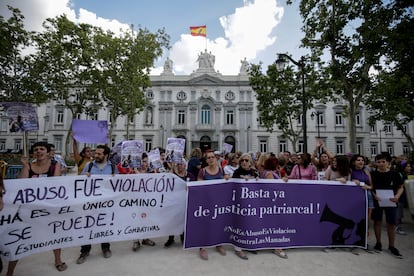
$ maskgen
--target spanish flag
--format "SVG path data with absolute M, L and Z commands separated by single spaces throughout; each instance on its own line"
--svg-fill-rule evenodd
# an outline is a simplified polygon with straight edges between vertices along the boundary
M 206 37 L 206 25 L 202 25 L 204 26 L 190 26 L 190 34 L 193 36 L 202 36 Z

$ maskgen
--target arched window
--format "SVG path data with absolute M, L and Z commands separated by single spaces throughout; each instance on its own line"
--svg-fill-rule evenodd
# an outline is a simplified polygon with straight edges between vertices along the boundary
M 206 105 L 203 105 L 201 109 L 201 123 L 202 125 L 206 125 L 211 124 L 211 110 L 210 106 Z

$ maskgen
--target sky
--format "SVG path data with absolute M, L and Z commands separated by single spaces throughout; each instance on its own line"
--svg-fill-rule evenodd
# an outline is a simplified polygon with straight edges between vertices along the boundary
M 174 1 L 166 0 L 20 0 L 0 0 L 0 15 L 7 19 L 11 16 L 6 5 L 11 5 L 21 11 L 25 18 L 25 28 L 29 30 L 42 31 L 42 22 L 47 18 L 51 18 L 64 14 L 71 20 L 77 23 L 86 23 L 119 33 L 119 29 L 128 30 L 132 24 L 135 30 L 139 27 L 155 32 L 164 27 L 170 38 L 171 49 L 165 51 L 162 57 L 155 61 L 155 65 L 150 72 L 153 76 L 161 73 L 165 60 L 169 57 L 173 62 L 173 70 L 176 75 L 188 75 L 198 68 L 197 56 L 206 49 L 215 56 L 215 70 L 224 75 L 238 75 L 241 63 L 244 58 L 250 63 L 262 63 L 264 69 L 277 59 L 277 53 L 287 53 L 297 60 L 308 52 L 299 46 L 303 35 L 301 28 L 301 20 L 297 4 L 288 7 L 285 0 L 180 0 Z M 189 26 L 207 25 L 207 38 L 190 35 Z

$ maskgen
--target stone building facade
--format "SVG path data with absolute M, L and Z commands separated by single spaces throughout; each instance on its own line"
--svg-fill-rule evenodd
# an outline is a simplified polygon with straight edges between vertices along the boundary
M 221 151 L 223 143 L 231 144 L 235 150 L 246 152 L 270 152 L 293 151 L 293 147 L 287 139 L 282 136 L 280 131 L 268 132 L 260 124 L 255 93 L 249 85 L 246 60 L 241 61 L 240 71 L 238 75 L 223 75 L 214 69 L 215 58 L 213 54 L 206 51 L 199 54 L 198 60 L 199 68 L 189 75 L 174 75 L 173 70 L 173 61 L 168 58 L 165 62 L 163 73 L 151 77 L 152 86 L 144 91 L 149 103 L 142 112 L 129 121 L 126 117 L 118 117 L 117 126 L 113 131 L 110 143 L 114 145 L 119 142 L 128 139 L 143 140 L 146 150 L 156 147 L 165 147 L 168 136 L 186 138 L 186 150 L 187 156 L 193 147 L 208 148 Z M 308 151 L 312 151 L 319 136 L 323 141 L 334 154 L 344 154 L 349 152 L 348 143 L 348 124 L 343 112 L 344 103 L 315 103 L 314 108 L 307 113 Z M 357 151 L 370 158 L 381 151 L 387 151 L 394 155 L 408 154 L 412 150 L 401 132 L 390 124 L 378 123 L 372 127 L 368 125 L 368 114 L 365 108 L 361 106 L 356 117 L 357 133 Z M 59 101 L 51 101 L 38 108 L 40 128 L 38 132 L 28 132 L 29 144 L 42 140 L 55 144 L 57 151 L 64 155 L 67 136 L 72 119 L 70 114 Z M 17 151 L 23 147 L 21 134 L 9 133 L 7 118 L 2 114 L 0 125 L 0 152 Z M 90 119 L 109 120 L 108 111 L 104 107 L 95 114 L 84 114 L 76 119 Z M 412 138 L 414 136 L 414 122 L 406 126 Z M 299 141 L 298 152 L 302 150 L 302 141 Z M 72 147 L 68 146 L 70 153 Z

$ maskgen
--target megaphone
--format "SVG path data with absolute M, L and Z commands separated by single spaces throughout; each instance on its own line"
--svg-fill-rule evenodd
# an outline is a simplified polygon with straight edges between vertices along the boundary
M 332 211 L 331 210 L 328 205 L 325 205 L 323 212 L 320 219 L 320 222 L 326 221 L 329 222 L 336 224 L 344 228 L 348 229 L 352 229 L 355 225 L 355 223 L 351 220 L 343 217 L 337 214 Z
M 352 220 L 345 218 L 335 213 L 330 209 L 328 205 L 325 205 L 322 215 L 321 214 L 320 222 L 324 222 L 325 221 L 333 223 L 338 225 L 338 227 L 332 234 L 332 244 L 335 245 L 344 245 L 346 240 L 351 236 L 344 237 L 344 233 L 345 229 L 353 229 L 353 228 L 355 224 Z

